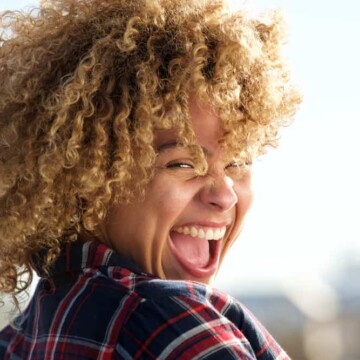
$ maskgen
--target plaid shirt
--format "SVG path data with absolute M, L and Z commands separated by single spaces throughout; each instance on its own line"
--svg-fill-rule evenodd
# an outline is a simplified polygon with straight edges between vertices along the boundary
M 162 280 L 144 273 L 104 245 L 92 242 L 91 243 L 66 245 L 62 254 L 54 266 L 52 274 L 49 278 L 42 277 L 38 284 L 36 291 L 27 309 L 15 321 L 15 327 L 7 326 L 0 334 L 0 359 L 104 359 L 245 359 L 290 359 L 256 319 L 246 308 L 234 299 L 203 284 L 187 281 Z

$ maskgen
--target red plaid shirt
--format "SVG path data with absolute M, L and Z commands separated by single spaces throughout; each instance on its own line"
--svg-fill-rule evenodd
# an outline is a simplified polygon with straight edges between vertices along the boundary
M 263 359 L 290 359 L 250 312 L 241 304 L 231 297 L 202 284 L 188 281 L 162 280 L 143 273 L 133 265 L 104 245 L 93 243 L 67 245 L 55 265 L 51 277 L 40 279 L 35 293 L 27 309 L 15 321 L 15 327 L 7 326 L 0 334 L 0 359 L 23 359 L 177 359 Z

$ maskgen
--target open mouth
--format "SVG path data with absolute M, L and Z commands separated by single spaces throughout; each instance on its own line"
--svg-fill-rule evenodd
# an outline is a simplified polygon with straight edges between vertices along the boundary
M 203 278 L 213 275 L 216 271 L 218 266 L 221 243 L 226 231 L 226 227 L 219 227 L 215 228 L 211 227 L 184 226 L 175 228 L 170 233 L 170 247 L 176 259 L 184 270 L 192 276 L 198 278 Z
M 215 256 L 217 246 L 217 242 L 216 244 L 215 240 L 208 240 L 209 244 L 209 249 L 210 259 L 214 258 Z

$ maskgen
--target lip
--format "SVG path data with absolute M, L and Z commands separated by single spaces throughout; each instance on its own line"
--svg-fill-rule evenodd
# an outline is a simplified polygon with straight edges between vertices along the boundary
M 184 257 L 180 255 L 178 251 L 174 245 L 170 234 L 168 241 L 170 250 L 183 271 L 184 271 L 193 278 L 199 279 L 203 279 L 212 277 L 217 271 L 219 266 L 220 258 L 220 250 L 222 246 L 223 239 L 213 241 L 214 250 L 212 256 L 210 256 L 209 262 L 203 267 L 194 267 L 192 263 L 188 262 Z M 215 226 L 213 222 L 211 226 L 209 222 L 206 222 L 207 226 L 205 223 L 197 223 L 182 225 L 183 226 L 198 226 L 219 227 L 219 223 Z
M 203 227 L 218 228 L 227 227 L 227 228 L 231 225 L 231 221 L 216 222 L 208 221 L 201 221 L 197 222 L 191 222 L 178 224 L 172 228 L 172 230 L 179 227 L 192 226 L 199 227 Z

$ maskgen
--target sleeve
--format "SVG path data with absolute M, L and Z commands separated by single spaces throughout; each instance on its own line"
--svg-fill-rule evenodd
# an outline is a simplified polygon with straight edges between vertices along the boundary
M 116 350 L 119 359 L 185 359 L 228 360 L 232 359 L 251 360 L 256 358 L 250 344 L 243 334 L 231 321 L 214 309 L 212 305 L 206 302 L 201 303 L 185 297 L 165 297 L 155 300 L 143 300 L 135 311 L 130 316 L 120 333 Z
M 256 359 L 261 360 L 269 360 L 273 359 L 280 360 L 292 360 L 276 341 L 267 330 L 252 313 L 252 312 L 243 305 L 233 298 L 232 306 L 230 306 L 224 311 L 224 315 L 238 328 L 247 339 L 251 345 L 251 347 L 256 356 Z
M 17 339 L 13 329 L 10 325 L 8 325 L 0 331 L 0 358 L 1 360 L 10 359 L 12 354 L 14 356 L 16 355 L 10 353 L 10 348 L 11 342 L 13 339 Z

